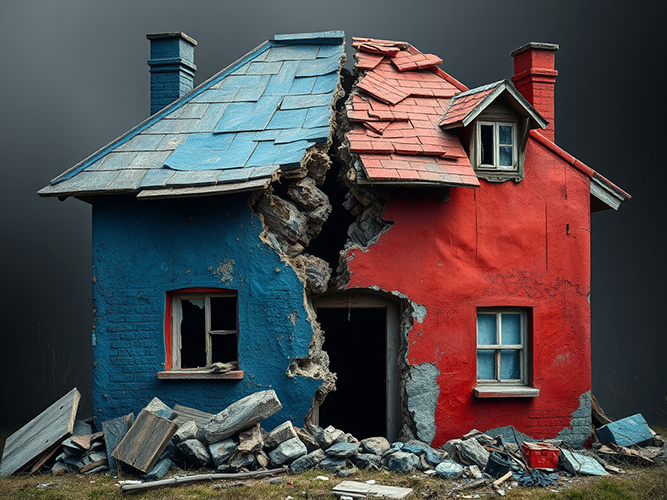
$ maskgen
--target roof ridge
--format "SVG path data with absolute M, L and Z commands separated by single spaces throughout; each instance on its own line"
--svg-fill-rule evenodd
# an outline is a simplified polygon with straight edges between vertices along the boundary
M 620 195 L 625 198 L 626 201 L 630 199 L 631 195 L 606 178 L 590 167 L 585 164 L 569 153 L 561 148 L 552 141 L 535 129 L 528 133 L 541 144 L 562 158 L 575 168 L 583 173 L 590 178 L 594 178 L 600 180 L 610 188 L 614 190 Z
M 281 45 L 285 44 L 336 44 L 344 42 L 344 31 L 340 30 L 330 30 L 332 31 L 312 32 L 285 34 L 276 34 L 271 41 Z

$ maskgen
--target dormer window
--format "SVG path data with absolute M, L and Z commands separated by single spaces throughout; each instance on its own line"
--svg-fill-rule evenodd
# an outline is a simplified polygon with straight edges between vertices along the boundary
M 485 122 L 481 121 L 477 123 L 477 157 L 479 160 L 478 169 L 488 170 L 509 171 L 517 171 L 517 159 L 516 124 L 508 122 Z

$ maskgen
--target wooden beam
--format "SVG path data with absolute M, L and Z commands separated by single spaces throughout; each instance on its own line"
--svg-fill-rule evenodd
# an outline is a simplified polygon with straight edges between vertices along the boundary
M 80 392 L 75 388 L 69 392 L 12 435 L 6 440 L 0 465 L 0 476 L 10 475 L 19 470 L 48 451 L 56 447 L 65 439 L 73 433 L 75 419 L 80 399 Z

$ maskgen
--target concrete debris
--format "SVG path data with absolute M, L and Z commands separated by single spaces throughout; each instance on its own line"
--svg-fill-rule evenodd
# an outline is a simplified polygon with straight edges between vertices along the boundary
M 216 415 L 201 428 L 201 437 L 209 444 L 218 442 L 271 416 L 283 407 L 272 389 L 252 394 L 232 404 Z
M 618 420 L 607 424 L 597 429 L 596 434 L 599 441 L 604 444 L 612 443 L 619 446 L 625 446 L 627 447 L 639 444 L 650 444 L 653 440 L 653 435 L 650 428 L 641 414 L 635 414 L 635 415 Z
M 291 421 L 286 421 L 273 429 L 269 434 L 264 444 L 266 448 L 272 449 L 276 447 L 283 442 L 293 438 L 298 437 L 297 432 L 294 427 Z
M 302 456 L 307 454 L 307 450 L 305 446 L 297 436 L 293 438 L 283 442 L 274 450 L 268 453 L 272 463 L 277 466 L 290 463 Z
M 481 496 L 483 489 L 503 496 L 501 492 L 518 486 L 555 487 L 565 476 L 623 474 L 624 470 L 609 463 L 650 466 L 667 461 L 667 447 L 652 433 L 651 446 L 629 448 L 611 443 L 595 443 L 592 450 L 573 450 L 558 439 L 541 442 L 519 440 L 521 445 L 474 430 L 457 439 L 452 439 L 437 450 L 419 439 L 406 439 L 392 443 L 380 436 L 359 439 L 331 425 L 325 428 L 311 425 L 308 429 L 295 427 L 289 419 L 268 432 L 262 428 L 262 422 L 283 407 L 273 390 L 255 393 L 236 402 L 217 414 L 207 414 L 188 407 L 183 413 L 189 418 L 178 417 L 177 412 L 165 410 L 157 398 L 149 404 L 172 421 L 144 408 L 136 420 L 130 415 L 101 423 L 104 432 L 94 432 L 90 426 L 78 424 L 78 433 L 65 440 L 37 463 L 34 469 L 58 475 L 77 471 L 82 474 L 95 474 L 109 470 L 108 457 L 109 448 L 121 459 L 115 463 L 119 474 L 133 474 L 148 482 L 139 484 L 141 489 L 167 484 L 186 483 L 196 476 L 163 478 L 174 468 L 212 468 L 218 471 L 201 477 L 238 479 L 279 473 L 288 470 L 295 473 L 316 469 L 343 477 L 355 475 L 360 469 L 383 470 L 407 474 L 422 474 L 460 482 L 449 491 L 450 497 L 466 491 L 474 497 L 476 489 Z M 502 489 L 498 486 L 510 477 L 513 482 Z M 124 443 L 122 453 L 118 453 L 118 442 Z M 560 456 L 557 464 L 552 458 Z

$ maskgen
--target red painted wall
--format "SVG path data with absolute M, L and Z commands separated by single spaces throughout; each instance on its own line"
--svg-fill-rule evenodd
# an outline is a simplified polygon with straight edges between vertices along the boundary
M 449 201 L 441 202 L 436 191 L 399 190 L 389 198 L 382 217 L 395 223 L 368 251 L 349 249 L 351 280 L 348 288 L 378 286 L 387 291 L 399 291 L 416 303 L 426 305 L 427 313 L 423 324 L 416 323 L 409 333 L 408 363 L 412 364 L 435 363 L 439 369 L 440 394 L 435 417 L 437 432 L 432 445 L 438 446 L 475 428 L 483 430 L 509 425 L 535 438 L 553 437 L 570 424 L 571 415 L 580 405 L 579 397 L 590 389 L 590 215 L 589 179 L 531 138 L 527 147 L 524 180 L 518 184 L 512 181 L 497 184 L 482 181 L 479 189 L 452 188 Z M 532 385 L 541 390 L 537 398 L 478 399 L 473 395 L 476 379 L 476 308 L 489 306 L 515 306 L 532 308 L 532 334 L 529 341 L 533 368 Z

